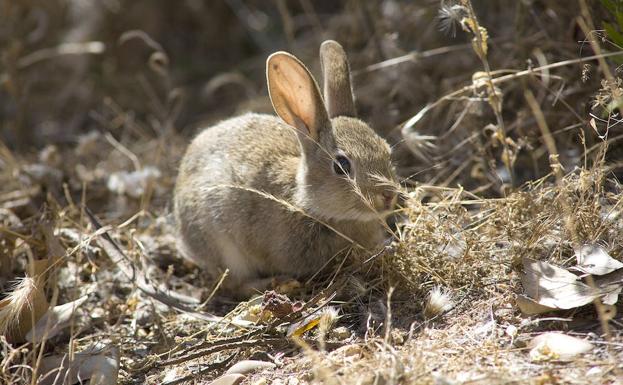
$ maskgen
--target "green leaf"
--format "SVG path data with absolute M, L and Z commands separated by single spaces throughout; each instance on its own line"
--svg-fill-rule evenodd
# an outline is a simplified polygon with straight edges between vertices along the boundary
M 622 34 L 618 31 L 617 31 L 613 25 L 609 23 L 603 23 L 604 28 L 609 39 L 618 46 L 622 48 L 623 48 L 623 34 Z
M 612 0 L 601 0 L 602 5 L 606 8 L 607 8 L 610 13 L 615 14 L 617 13 L 617 4 Z
M 617 109 L 621 110 L 621 108 L 623 105 L 623 98 L 618 98 L 613 100 L 607 105 L 607 109 L 608 113 L 612 113 L 615 109 Z
M 617 11 L 615 14 L 615 15 L 619 29 L 623 29 L 623 11 Z

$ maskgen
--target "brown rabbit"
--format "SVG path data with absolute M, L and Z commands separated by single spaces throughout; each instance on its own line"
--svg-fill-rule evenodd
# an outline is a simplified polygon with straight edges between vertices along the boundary
M 175 189 L 174 208 L 179 234 L 179 249 L 183 255 L 216 276 L 229 269 L 225 283 L 230 295 L 243 296 L 267 287 L 271 277 L 278 276 L 295 278 L 313 274 L 335 256 L 354 246 L 372 251 L 380 249 L 385 238 L 384 218 L 392 211 L 396 201 L 396 184 L 388 144 L 366 124 L 357 118 L 350 82 L 349 65 L 343 48 L 336 41 L 325 41 L 319 50 L 324 80 L 324 103 L 316 82 L 306 67 L 294 56 L 285 52 L 274 53 L 267 59 L 267 78 L 270 97 L 275 111 L 279 117 L 257 114 L 248 114 L 224 121 L 201 132 L 191 143 L 182 161 Z

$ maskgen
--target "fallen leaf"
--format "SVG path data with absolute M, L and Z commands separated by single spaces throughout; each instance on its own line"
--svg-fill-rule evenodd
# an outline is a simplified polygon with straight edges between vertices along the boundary
M 113 385 L 117 384 L 117 380 L 119 368 L 119 348 L 112 346 L 105 346 L 102 344 L 96 344 L 75 355 L 72 361 L 68 354 L 49 356 L 42 359 L 39 368 L 40 376 L 37 385 L 54 385 L 71 384 L 84 381 L 90 378 L 89 385 Z
M 298 337 L 310 330 L 316 327 L 320 322 L 320 318 L 319 314 L 313 314 L 307 317 L 301 321 L 293 324 L 288 328 L 287 335 L 289 337 Z
M 615 305 L 618 301 L 618 297 L 623 288 L 623 269 L 619 269 L 607 274 L 600 276 L 594 277 L 594 283 L 603 292 L 602 302 L 607 305 Z
M 244 375 L 238 374 L 226 374 L 220 377 L 219 377 L 208 384 L 209 385 L 236 385 L 243 381 L 242 380 L 246 378 Z
M 326 333 L 331 329 L 338 318 L 338 311 L 332 307 L 326 307 L 319 311 L 311 314 L 304 318 L 303 320 L 290 325 L 286 334 L 289 337 L 298 337 L 310 330 L 318 326 L 321 331 Z
M 35 342 L 34 340 L 36 337 L 36 342 L 40 342 L 43 335 L 47 332 L 46 338 L 50 338 L 54 336 L 69 325 L 75 310 L 80 306 L 88 299 L 88 295 L 85 295 L 77 300 L 51 308 L 38 320 L 34 328 L 33 328 L 27 333 L 25 337 L 28 342 Z
M 602 297 L 602 302 L 606 305 L 615 305 L 618 301 L 618 297 L 621 292 L 622 288 L 618 287 L 609 292 Z
M 611 257 L 603 247 L 593 244 L 586 244 L 577 249 L 575 253 L 577 264 L 574 268 L 582 272 L 593 275 L 604 275 L 619 269 L 623 268 L 623 263 Z
M 276 367 L 275 363 L 265 361 L 257 360 L 244 360 L 239 362 L 238 362 L 228 369 L 224 374 L 240 374 L 242 375 L 250 373 L 260 369 L 271 369 Z
M 299 337 L 308 331 L 316 327 L 323 333 L 329 333 L 338 319 L 338 310 L 333 307 L 329 306 L 323 308 L 319 311 L 311 314 L 306 317 L 301 321 L 291 324 L 288 328 L 286 335 L 289 337 Z
M 519 308 L 523 314 L 528 315 L 533 315 L 547 313 L 558 309 L 542 305 L 530 298 L 526 296 L 522 295 L 518 295 L 516 299 L 516 303 Z
M 571 361 L 579 355 L 591 351 L 594 346 L 589 342 L 585 340 L 567 335 L 557 332 L 548 332 L 535 337 L 528 345 L 531 349 L 529 354 L 532 361 Z
M 594 289 L 578 280 L 577 276 L 564 269 L 545 262 L 524 258 L 523 263 L 524 270 L 521 279 L 525 294 L 539 304 L 548 307 L 558 309 L 570 309 L 586 305 L 602 295 L 600 290 Z

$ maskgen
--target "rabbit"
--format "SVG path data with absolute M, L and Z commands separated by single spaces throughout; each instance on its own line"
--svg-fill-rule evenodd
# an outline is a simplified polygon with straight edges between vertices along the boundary
M 329 40 L 322 44 L 320 50 L 321 67 L 324 79 L 324 101 L 316 81 L 304 64 L 291 54 L 282 51 L 271 54 L 267 60 L 267 79 L 269 96 L 277 116 L 250 113 L 223 121 L 202 131 L 190 144 L 181 162 L 174 192 L 174 213 L 178 234 L 178 248 L 181 254 L 215 277 L 229 269 L 224 285 L 230 295 L 243 297 L 268 288 L 275 277 L 296 279 L 310 276 L 324 267 L 331 259 L 353 247 L 378 252 L 387 238 L 385 219 L 395 208 L 397 193 L 395 170 L 392 165 L 390 146 L 365 123 L 357 118 L 350 80 L 349 64 L 344 49 L 337 42 Z

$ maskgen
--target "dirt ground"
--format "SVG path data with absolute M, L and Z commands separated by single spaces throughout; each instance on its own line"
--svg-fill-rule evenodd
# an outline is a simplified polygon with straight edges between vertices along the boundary
M 56 385 L 90 377 L 92 384 L 208 384 L 219 377 L 222 384 L 623 384 L 623 325 L 618 297 L 623 256 L 623 151 L 620 106 L 623 101 L 623 4 L 612 0 L 591 1 L 345 0 L 338 1 L 274 0 L 85 2 L 80 0 L 0 1 L 0 267 L 0 384 L 54 384 L 54 378 L 38 376 L 64 364 L 76 370 L 61 373 Z M 352 252 L 306 281 L 273 284 L 275 290 L 241 302 L 231 300 L 207 274 L 178 255 L 171 197 L 179 163 L 190 140 L 204 127 L 246 111 L 273 113 L 266 87 L 266 57 L 277 50 L 291 51 L 319 75 L 318 47 L 326 39 L 337 39 L 348 53 L 359 115 L 390 143 L 401 187 L 401 203 L 390 220 L 393 240 L 379 253 Z M 56 308 L 56 318 L 41 329 L 31 327 Z M 238 362 L 248 365 L 236 374 L 224 375 Z

